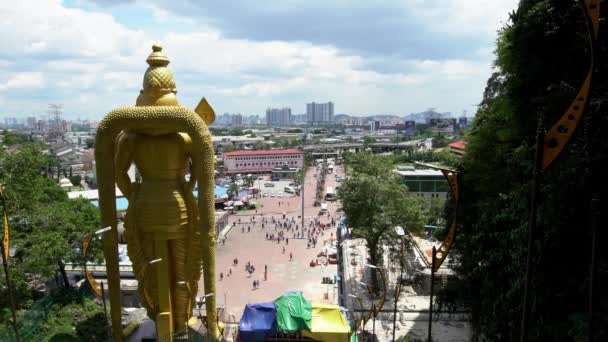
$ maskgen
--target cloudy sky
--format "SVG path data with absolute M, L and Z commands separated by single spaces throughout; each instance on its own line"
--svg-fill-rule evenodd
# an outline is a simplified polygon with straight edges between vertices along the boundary
M 100 118 L 114 107 L 133 104 L 138 93 L 152 43 L 160 42 L 171 61 L 170 66 L 176 78 L 180 103 L 193 108 L 202 96 L 207 97 L 217 113 L 238 112 L 245 114 L 262 114 L 267 107 L 291 107 L 294 114 L 305 113 L 305 102 L 334 100 L 336 112 L 354 115 L 390 114 L 401 115 L 434 107 L 441 111 L 473 113 L 480 100 L 485 83 L 491 72 L 496 33 L 516 7 L 518 0 L 412 0 L 390 1 L 304 0 L 263 1 L 259 0 L 204 1 L 194 0 L 131 0 L 22 0 L 18 1 L 0 1 L 0 35 L 3 43 L 0 49 L 0 117 L 12 116 L 21 117 L 44 114 L 49 103 L 63 103 L 67 118 Z

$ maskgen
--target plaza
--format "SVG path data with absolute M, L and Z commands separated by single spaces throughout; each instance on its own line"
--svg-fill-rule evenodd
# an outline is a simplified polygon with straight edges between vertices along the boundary
M 218 244 L 216 258 L 216 278 L 217 302 L 219 307 L 225 307 L 229 317 L 234 316 L 237 322 L 247 303 L 273 301 L 287 291 L 292 290 L 303 291 L 304 296 L 309 300 L 326 303 L 338 304 L 338 294 L 336 284 L 322 284 L 323 277 L 333 278 L 337 273 L 337 264 L 324 264 L 325 258 L 316 257 L 323 249 L 329 247 L 335 235 L 335 227 L 326 227 L 333 220 L 338 221 L 337 203 L 328 203 L 329 213 L 319 217 L 319 207 L 314 207 L 316 181 L 314 168 L 310 168 L 306 174 L 304 200 L 304 225 L 307 230 L 303 238 L 294 238 L 295 233 L 302 234 L 302 197 L 285 194 L 281 197 L 263 197 L 258 199 L 260 209 L 241 212 L 230 216 L 227 228 L 220 235 L 220 239 L 225 238 L 224 242 Z M 316 247 L 307 247 L 310 221 L 319 218 L 320 223 L 326 226 L 318 236 Z M 292 222 L 292 229 L 283 229 L 286 240 L 279 241 L 266 239 L 266 234 L 278 235 L 279 231 L 272 222 L 273 217 L 281 223 L 288 221 Z M 327 177 L 326 186 L 335 188 L 336 184 L 334 177 Z M 245 270 L 245 266 L 249 261 L 256 269 L 251 275 Z M 282 187 L 276 185 L 266 191 L 282 192 Z M 204 295 L 202 279 L 199 284 L 199 297 Z M 254 279 L 260 282 L 259 288 L 253 289 Z M 311 260 L 320 263 L 315 267 L 310 266 Z M 265 267 L 267 267 L 267 279 L 263 280 Z M 262 229 L 262 219 L 267 220 Z M 234 259 L 238 259 L 238 265 L 234 265 Z M 340 168 L 334 172 L 341 172 Z

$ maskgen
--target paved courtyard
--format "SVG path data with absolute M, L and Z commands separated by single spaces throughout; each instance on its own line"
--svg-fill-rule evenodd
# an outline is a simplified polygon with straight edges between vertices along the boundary
M 335 203 L 329 203 L 329 215 L 318 216 L 320 207 L 313 207 L 316 185 L 315 168 L 311 167 L 307 173 L 305 185 L 305 208 L 304 212 L 306 233 L 303 238 L 294 238 L 294 233 L 302 233 L 301 206 L 301 196 L 277 197 L 265 197 L 257 199 L 262 208 L 232 215 L 229 219 L 229 226 L 235 223 L 226 235 L 226 243 L 218 245 L 216 260 L 216 274 L 217 306 L 226 306 L 229 313 L 233 314 L 238 321 L 246 304 L 254 302 L 273 301 L 288 290 L 302 290 L 305 297 L 310 300 L 337 304 L 337 288 L 333 285 L 322 284 L 322 277 L 333 278 L 337 271 L 337 265 L 324 264 L 325 258 L 318 259 L 323 264 L 315 267 L 309 265 L 312 260 L 317 261 L 317 256 L 323 249 L 329 246 L 331 238 L 335 236 L 335 227 L 325 229 L 318 237 L 316 248 L 307 248 L 310 219 L 319 218 L 321 223 L 326 224 L 332 219 L 338 220 Z M 272 222 L 272 217 L 280 221 L 295 219 L 290 230 L 284 230 L 286 241 L 266 240 L 266 234 L 277 235 L 279 231 Z M 336 187 L 334 174 L 329 174 L 326 179 L 326 186 Z M 245 269 L 247 261 L 256 268 L 251 277 Z M 283 182 L 276 182 L 274 192 L 283 191 Z M 253 288 L 253 280 L 259 281 L 260 285 L 258 289 Z M 266 265 L 268 269 L 268 277 L 264 281 L 264 271 Z M 199 297 L 203 294 L 202 279 L 199 288 Z M 232 261 L 238 258 L 238 265 L 234 266 Z M 267 220 L 262 229 L 262 217 Z M 222 272 L 224 279 L 219 279 Z M 293 259 L 289 260 L 291 252 Z

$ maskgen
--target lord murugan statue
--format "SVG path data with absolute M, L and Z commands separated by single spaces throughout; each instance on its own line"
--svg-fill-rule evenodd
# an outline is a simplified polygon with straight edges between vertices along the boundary
M 203 269 L 205 293 L 215 293 L 214 150 L 208 127 L 216 116 L 204 97 L 194 111 L 179 105 L 177 101 L 175 80 L 167 66 L 170 62 L 156 43 L 146 61 L 149 65 L 144 76 L 143 85 L 134 107 L 123 107 L 109 112 L 100 123 L 97 131 L 95 155 L 97 166 L 97 177 L 102 224 L 114 228 L 104 236 L 104 252 L 107 270 L 112 326 L 115 341 L 123 340 L 121 325 L 120 284 L 117 244 L 118 240 L 115 198 L 115 185 L 129 201 L 125 222 L 125 236 L 128 252 L 138 284 L 140 298 L 150 318 L 156 321 L 158 338 L 168 338 L 172 332 L 184 329 L 192 317 L 200 276 Z M 208 333 L 218 338 L 215 296 L 209 296 L 206 303 Z M 127 170 L 134 163 L 141 177 L 137 182 L 129 178 Z M 198 181 L 198 203 L 192 194 Z M 189 169 L 191 173 L 189 181 L 184 177 Z

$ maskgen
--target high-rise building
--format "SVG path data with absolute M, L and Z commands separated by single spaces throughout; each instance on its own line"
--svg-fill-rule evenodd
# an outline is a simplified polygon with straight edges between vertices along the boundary
M 268 108 L 266 111 L 266 122 L 268 126 L 275 125 L 289 125 L 291 121 L 291 109 L 288 107 L 280 109 L 274 108 Z
M 334 103 L 330 101 L 326 103 L 317 103 L 313 102 L 307 104 L 307 123 L 332 123 L 334 115 Z
M 243 116 L 240 114 L 232 114 L 231 119 L 231 125 L 234 126 L 242 126 L 243 124 Z

